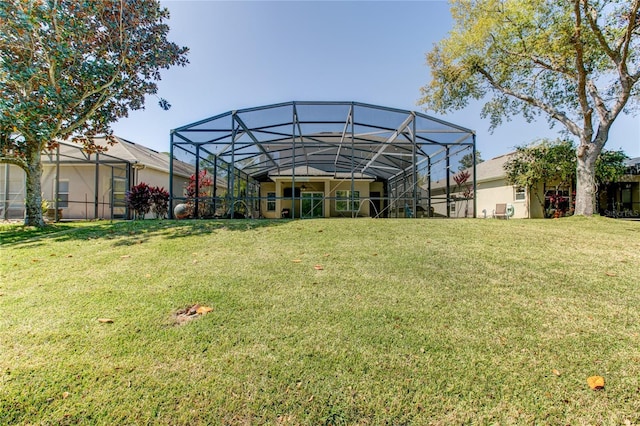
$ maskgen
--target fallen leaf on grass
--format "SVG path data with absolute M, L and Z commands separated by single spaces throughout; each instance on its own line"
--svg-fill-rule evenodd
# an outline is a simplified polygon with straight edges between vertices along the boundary
M 213 309 L 213 308 L 205 306 L 200 306 L 196 309 L 196 313 L 202 315 L 207 314 L 207 313 L 212 311 Z
M 97 321 L 101 323 L 113 323 L 114 321 L 113 319 L 107 318 L 98 318 Z
M 314 268 L 316 270 L 322 270 L 324 269 L 322 265 L 315 265 Z
M 295 263 L 299 263 L 302 261 L 299 259 L 293 259 L 292 262 Z
M 67 391 L 63 392 L 62 397 L 64 399 L 66 399 L 70 396 L 69 392 L 65 392 Z
M 145 278 L 151 278 L 151 274 L 147 273 L 146 275 L 145 273 Z
M 604 378 L 601 376 L 592 376 L 588 378 L 587 377 L 587 382 L 590 388 L 594 390 L 603 389 L 605 384 Z
M 556 369 L 553 369 L 552 371 L 554 375 L 559 376 L 561 375 L 560 371 Z
M 610 277 L 614 277 L 618 275 L 617 274 L 613 272 L 605 272 L 605 276 L 606 275 Z

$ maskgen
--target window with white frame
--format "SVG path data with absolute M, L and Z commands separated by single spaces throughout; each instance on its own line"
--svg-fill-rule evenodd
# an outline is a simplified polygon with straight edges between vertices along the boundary
M 358 210 L 359 203 L 360 199 L 359 191 L 336 191 L 336 201 L 335 205 L 336 207 L 336 211 L 342 212 L 347 211 L 354 211 Z
M 514 196 L 515 201 L 525 201 L 526 197 L 526 191 L 525 187 L 519 186 L 518 186 L 514 188 L 515 192 L 515 198 Z
M 69 194 L 69 180 L 60 180 L 58 184 L 58 208 L 68 208 Z M 55 190 L 54 195 L 55 197 Z M 54 204 L 55 206 L 55 199 Z
M 276 209 L 276 193 L 274 192 L 267 192 L 267 211 L 275 211 Z

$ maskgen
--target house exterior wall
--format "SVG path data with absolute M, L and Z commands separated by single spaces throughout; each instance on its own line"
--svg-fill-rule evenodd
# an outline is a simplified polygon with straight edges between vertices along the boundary
M 322 193 L 324 197 L 323 206 L 323 217 L 351 217 L 352 213 L 365 217 L 371 216 L 372 211 L 369 200 L 371 190 L 383 193 L 383 184 L 379 182 L 359 181 L 354 181 L 354 190 L 359 192 L 359 198 L 358 209 L 354 211 L 339 211 L 336 207 L 336 191 L 351 191 L 351 180 L 317 179 L 310 181 L 296 182 L 296 187 L 303 193 L 307 192 Z M 283 210 L 295 211 L 295 217 L 300 217 L 301 211 L 301 202 L 300 197 L 296 197 L 294 206 L 292 199 L 283 195 L 286 188 L 291 188 L 291 182 L 280 179 L 275 182 L 265 182 L 260 184 L 260 208 L 262 217 L 270 219 L 280 218 Z M 267 210 L 267 197 L 270 192 L 275 193 L 275 210 L 271 211 Z M 300 188 L 304 185 L 304 190 Z
M 516 200 L 516 187 L 508 184 L 504 178 L 481 182 L 476 183 L 476 200 L 478 212 L 478 217 L 482 218 L 486 217 L 491 218 L 495 209 L 497 204 L 505 203 L 513 205 L 514 211 L 512 218 L 525 218 L 529 217 L 529 194 L 525 191 L 523 200 Z M 456 212 L 459 210 L 456 207 Z
M 330 187 L 330 197 L 332 198 L 330 201 L 330 217 L 351 217 L 353 213 L 358 216 L 369 217 L 370 215 L 370 204 L 368 200 L 370 196 L 370 181 L 354 181 L 354 191 L 359 192 L 359 203 L 358 205 L 359 209 L 353 212 L 351 211 L 339 211 L 336 207 L 337 199 L 336 201 L 337 191 L 351 191 L 351 180 L 346 181 L 332 181 Z
M 112 217 L 112 166 L 98 165 L 90 163 L 82 163 L 71 165 L 60 165 L 60 182 L 67 182 L 68 188 L 68 199 L 67 206 L 60 207 L 63 219 L 104 219 Z M 42 188 L 44 198 L 48 200 L 50 208 L 55 208 L 56 165 L 43 165 Z M 126 176 L 125 164 L 121 164 L 118 168 Z M 97 189 L 96 186 L 96 169 L 97 171 Z
M 262 217 L 270 219 L 280 218 L 280 211 L 282 211 L 277 209 L 278 202 L 274 203 L 277 207 L 273 210 L 269 211 L 267 207 L 268 203 L 267 196 L 269 192 L 276 192 L 276 182 L 266 182 L 260 184 L 260 210 Z M 276 195 L 277 198 L 277 192 Z

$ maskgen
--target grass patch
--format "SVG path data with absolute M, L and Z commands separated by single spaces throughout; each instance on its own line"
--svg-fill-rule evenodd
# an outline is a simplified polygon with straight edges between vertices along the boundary
M 640 269 L 640 223 L 596 218 L 571 218 L 559 220 L 425 220 L 185 221 L 101 222 L 50 232 L 3 226 L 0 271 L 0 424 L 333 424 L 640 424 Z M 175 312 L 198 303 L 214 311 L 176 327 Z M 605 376 L 605 390 L 591 391 L 586 383 L 588 375 Z M 114 319 L 112 324 L 98 322 L 98 318 Z

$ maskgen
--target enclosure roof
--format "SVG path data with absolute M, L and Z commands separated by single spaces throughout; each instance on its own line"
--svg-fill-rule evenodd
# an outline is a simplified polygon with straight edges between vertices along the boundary
M 418 112 L 355 102 L 324 102 L 292 101 L 283 103 L 230 111 L 174 129 L 171 133 L 173 156 L 185 162 L 187 158 L 212 159 L 218 157 L 258 180 L 265 181 L 271 176 L 282 175 L 285 170 L 296 170 L 301 166 L 316 169 L 324 175 L 358 174 L 363 177 L 387 180 L 410 170 L 419 162 L 425 161 L 456 146 L 467 148 L 475 144 L 474 131 Z

